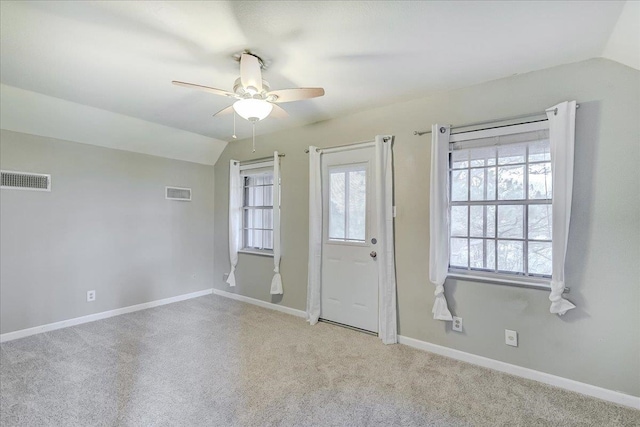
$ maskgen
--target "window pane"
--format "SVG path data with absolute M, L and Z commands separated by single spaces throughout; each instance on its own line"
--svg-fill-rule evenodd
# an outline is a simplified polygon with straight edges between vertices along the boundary
M 273 204 L 273 187 L 274 186 L 271 185 L 263 187 L 264 198 L 263 200 L 264 206 L 272 206 Z
M 468 170 L 455 170 L 451 172 L 452 201 L 468 201 Z
M 273 210 L 271 209 L 264 209 L 262 210 L 263 216 L 262 214 L 263 218 L 262 228 L 267 229 L 273 229 Z
M 254 187 L 252 188 L 254 195 L 252 206 L 263 206 L 264 204 L 264 188 L 262 187 Z
M 464 168 L 468 168 L 468 162 L 469 150 L 457 150 L 452 152 L 452 169 Z
M 529 199 L 552 199 L 552 190 L 551 167 L 550 163 L 540 163 L 538 164 L 533 164 L 529 165 Z
M 509 145 L 498 146 L 498 164 L 500 165 L 520 163 L 525 163 L 526 146 L 522 144 L 514 145 L 516 144 L 507 144 Z
M 252 219 L 251 226 L 253 228 L 264 228 L 263 213 L 261 209 L 252 209 L 250 210 Z
M 266 230 L 268 231 L 263 231 L 263 235 L 264 249 L 273 249 L 273 231 L 270 231 Z
M 551 275 L 552 271 L 552 244 L 545 242 L 529 242 L 528 247 L 528 269 L 530 274 Z
M 273 184 L 274 182 L 274 180 L 273 173 L 265 173 L 263 176 L 263 184 L 266 185 Z
M 470 167 L 488 166 L 496 165 L 496 147 L 484 147 L 470 150 Z
M 245 209 L 243 213 L 243 228 L 252 228 L 253 226 L 252 216 L 251 213 L 253 211 Z
M 486 206 L 487 224 L 487 237 L 495 237 L 496 214 L 496 205 Z
M 487 263 L 486 268 L 490 270 L 494 270 L 496 269 L 495 262 L 495 241 L 493 240 L 486 240 L 486 254 Z
M 468 264 L 468 256 L 467 239 L 455 238 L 451 238 L 450 243 L 450 265 L 460 267 L 467 268 Z
M 366 237 L 366 171 L 362 170 L 358 171 L 349 171 L 349 185 L 348 204 L 349 208 L 348 215 L 348 234 L 347 238 L 351 240 L 359 240 L 364 241 Z
M 519 241 L 508 241 L 498 240 L 498 270 L 512 272 L 523 272 L 523 242 Z
M 552 236 L 552 205 L 548 204 L 543 205 L 530 205 L 528 213 L 528 238 L 530 239 L 551 240 Z
M 346 238 L 345 231 L 345 223 L 346 219 L 345 206 L 345 184 L 346 176 L 345 172 L 330 172 L 330 184 L 329 229 L 329 238 L 344 239 Z
M 469 259 L 471 268 L 478 268 L 485 269 L 484 258 L 484 240 L 480 239 L 470 239 L 469 248 Z
M 253 237 L 252 247 L 258 248 L 262 248 L 263 246 L 263 234 L 262 230 L 251 230 Z
M 475 237 L 495 237 L 495 206 L 470 206 L 470 236 Z
M 513 200 L 524 199 L 524 166 L 511 166 L 507 167 L 498 167 L 498 200 Z
M 498 205 L 498 237 L 505 238 L 523 238 L 524 210 L 524 205 Z
M 252 230 L 244 230 L 244 237 L 245 247 L 253 247 L 253 234 Z
M 451 206 L 451 236 L 467 236 L 467 222 L 468 224 L 467 215 L 468 210 L 467 206 Z
M 487 193 L 486 200 L 496 200 L 496 167 L 491 167 L 487 169 Z
M 542 161 L 550 161 L 550 147 L 549 140 L 549 139 L 532 142 L 529 145 L 529 162 Z
M 470 215 L 469 222 L 470 232 L 470 236 L 475 237 L 485 237 L 485 229 L 486 225 L 484 221 L 484 206 L 470 206 Z
M 471 169 L 470 174 L 470 200 L 486 200 L 485 193 L 486 190 L 485 185 L 485 175 L 486 171 L 483 167 L 478 169 Z

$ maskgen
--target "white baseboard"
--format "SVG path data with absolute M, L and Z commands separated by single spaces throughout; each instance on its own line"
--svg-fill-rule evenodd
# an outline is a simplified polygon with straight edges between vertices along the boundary
M 398 336 L 399 343 L 422 350 L 494 370 L 543 383 L 582 394 L 636 409 L 640 409 L 640 397 L 638 397 L 561 377 L 527 368 L 492 359 L 434 344 L 403 336 Z
M 212 288 L 200 291 L 191 293 L 149 302 L 107 311 L 84 316 L 30 328 L 2 334 L 0 336 L 0 343 L 9 341 L 37 334 L 68 327 L 91 322 L 133 312 L 155 307 L 212 294 Z
M 299 317 L 306 318 L 306 312 L 304 311 L 276 304 L 260 300 L 233 293 L 216 289 L 213 289 L 213 294 L 244 302 L 259 306 L 261 307 L 278 311 L 295 316 Z

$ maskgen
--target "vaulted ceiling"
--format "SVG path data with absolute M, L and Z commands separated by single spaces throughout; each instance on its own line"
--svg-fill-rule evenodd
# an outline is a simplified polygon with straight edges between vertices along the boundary
M 323 98 L 283 105 L 290 114 L 290 119 L 267 119 L 258 125 L 258 134 L 313 122 L 372 107 L 566 63 L 607 55 L 638 68 L 634 50 L 638 48 L 638 5 L 617 1 L 557 1 L 553 2 L 499 1 L 408 2 L 390 1 L 354 2 L 279 1 L 157 2 L 152 1 L 90 2 L 42 1 L 1 2 L 1 83 L 226 141 L 232 135 L 232 117 L 211 118 L 213 113 L 231 104 L 229 99 L 170 85 L 173 79 L 231 90 L 240 68 L 232 56 L 248 48 L 265 59 L 269 68 L 263 74 L 272 89 L 321 86 L 327 91 Z M 239 137 L 250 135 L 250 126 L 245 121 L 238 126 Z

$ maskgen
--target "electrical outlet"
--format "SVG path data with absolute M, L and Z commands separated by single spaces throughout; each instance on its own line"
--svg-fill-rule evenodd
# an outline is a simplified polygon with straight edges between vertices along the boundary
M 89 290 L 91 291 L 87 291 L 87 302 L 90 302 L 95 301 L 96 297 L 96 291 L 94 290 Z
M 453 319 L 452 328 L 453 330 L 458 332 L 462 332 L 462 325 L 463 319 L 460 317 L 458 317 L 454 316 Z
M 516 331 L 510 330 L 505 330 L 505 344 L 511 346 L 518 347 L 518 336 Z

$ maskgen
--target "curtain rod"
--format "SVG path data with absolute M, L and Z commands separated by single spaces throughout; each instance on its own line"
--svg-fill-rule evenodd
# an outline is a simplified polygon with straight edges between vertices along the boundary
M 355 146 L 363 144 L 373 143 L 376 141 L 374 140 L 368 140 L 370 141 L 365 141 L 348 144 L 330 147 L 320 148 L 321 147 L 316 148 L 316 151 L 319 152 L 322 150 L 330 150 L 344 148 Z M 383 138 L 383 142 L 387 142 L 392 138 L 389 136 L 387 136 Z M 309 154 L 309 149 L 304 149 L 305 153 Z
M 273 156 L 267 156 L 269 157 L 265 157 L 254 159 L 243 161 L 235 162 L 240 164 L 241 165 L 246 165 L 250 164 L 269 160 L 273 160 Z M 285 157 L 285 153 L 280 153 L 279 152 L 278 157 Z
M 554 111 L 554 114 L 557 114 L 557 108 L 550 108 L 543 112 L 523 115 L 515 116 L 499 119 L 497 119 L 479 122 L 461 125 L 451 125 L 451 129 L 458 128 L 462 128 L 496 123 L 513 120 L 537 117 L 538 116 L 545 115 L 547 112 Z M 430 129 L 425 131 L 414 131 L 414 135 L 421 136 L 432 132 Z M 581 106 L 576 103 L 576 110 Z

